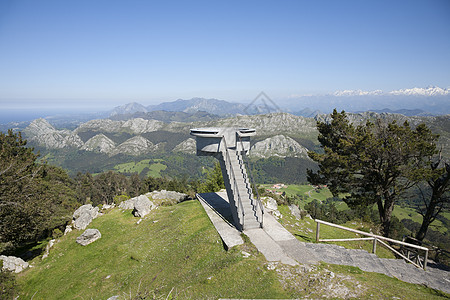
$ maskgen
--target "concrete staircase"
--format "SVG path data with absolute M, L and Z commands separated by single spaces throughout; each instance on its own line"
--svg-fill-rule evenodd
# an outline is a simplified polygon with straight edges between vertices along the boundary
M 225 181 L 226 180 L 230 181 L 225 185 L 229 185 L 232 195 L 227 195 L 232 197 L 234 204 L 234 208 L 237 212 L 238 223 L 242 230 L 258 228 L 262 227 L 262 212 L 259 206 L 258 200 L 254 197 L 251 185 L 242 155 L 240 152 L 233 149 L 227 149 L 223 156 L 224 164 L 225 168 L 221 168 L 226 170 L 228 176 L 223 176 Z

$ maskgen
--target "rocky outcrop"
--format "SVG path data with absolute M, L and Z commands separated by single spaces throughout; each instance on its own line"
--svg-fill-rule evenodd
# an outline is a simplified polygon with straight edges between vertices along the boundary
M 172 191 L 160 190 L 162 191 L 154 191 L 146 194 L 146 196 L 152 199 L 155 204 L 160 205 L 173 205 L 179 203 L 188 199 L 188 195 L 183 193 Z
M 263 133 L 267 135 L 279 134 L 281 132 L 288 134 L 309 133 L 317 133 L 316 122 L 314 119 L 297 116 L 287 113 L 270 113 L 272 114 L 260 115 L 254 115 L 250 116 L 246 115 L 242 115 L 230 118 L 217 120 L 217 121 L 206 122 L 194 125 L 197 127 L 235 127 L 237 123 L 241 127 L 256 129 L 257 134 L 261 134 Z
M 99 209 L 98 207 L 94 207 L 90 204 L 87 204 L 82 206 L 75 211 L 73 215 L 73 224 L 74 228 L 79 229 L 81 230 L 86 228 L 92 221 L 93 219 L 97 217 Z
M 28 125 L 24 131 L 27 135 L 32 136 L 37 136 L 57 131 L 56 130 L 46 119 L 40 118 L 35 120 L 34 120 Z
M 115 121 L 108 119 L 98 119 L 96 120 L 92 120 L 82 124 L 75 130 L 76 133 L 81 132 L 91 131 L 98 132 L 112 133 L 113 132 L 120 132 L 123 122 L 121 121 Z
M 134 207 L 133 212 L 132 212 L 135 217 L 145 217 L 148 213 L 149 215 L 150 211 L 156 207 L 149 199 L 148 197 L 144 195 L 139 195 L 141 196 L 136 197 L 134 201 Z
M 116 147 L 115 149 L 111 151 L 111 155 L 115 155 L 120 153 L 132 155 L 136 156 L 148 153 L 157 151 L 160 146 L 158 143 L 158 145 L 154 145 L 153 143 L 141 136 L 135 136 Z
M 146 195 L 140 195 L 140 196 L 123 201 L 119 204 L 119 208 L 124 209 L 131 209 L 134 211 L 132 212 L 135 217 L 141 217 L 141 218 L 147 215 L 149 212 L 157 206 L 151 201 L 149 199 Z
M 47 148 L 51 149 L 74 148 L 79 148 L 83 146 L 83 143 L 80 137 L 75 133 L 69 130 L 56 130 L 47 120 L 40 118 L 42 119 L 37 119 L 31 122 L 29 126 L 25 128 L 24 132 L 29 139 L 34 142 Z
M 177 145 L 173 150 L 173 152 L 180 152 L 190 154 L 195 154 L 196 152 L 196 141 L 192 138 L 190 138 L 186 140 Z
M 148 120 L 141 118 L 133 118 L 135 119 L 131 119 L 124 122 L 121 127 L 127 131 L 134 134 L 139 134 L 156 131 L 160 129 L 164 126 L 164 122 L 159 121 L 155 120 Z
M 307 154 L 308 150 L 304 147 L 291 138 L 283 135 L 277 135 L 256 143 L 251 147 L 250 152 L 250 156 L 260 158 L 266 158 L 271 156 L 286 157 L 286 156 L 293 157 L 297 157 L 308 158 Z
M 84 231 L 83 234 L 78 237 L 77 236 L 76 242 L 81 245 L 84 246 L 85 246 L 101 238 L 101 234 L 99 230 L 97 229 L 88 229 Z
M 292 204 L 288 206 L 292 215 L 298 219 L 301 219 L 301 211 L 297 205 L 294 205 Z
M 4 261 L 3 262 L 3 269 L 17 273 L 18 273 L 25 269 L 29 267 L 29 264 L 22 259 L 17 257 L 0 255 L 0 260 Z
M 112 152 L 113 151 L 115 147 L 115 143 L 110 139 L 103 134 L 98 134 L 88 140 L 81 149 L 82 150 L 88 151 L 97 152 L 108 154 Z
M 278 210 L 278 206 L 276 200 L 270 197 L 261 197 L 261 200 L 266 210 L 270 213 L 275 217 L 277 218 L 281 218 L 282 216 L 280 212 Z

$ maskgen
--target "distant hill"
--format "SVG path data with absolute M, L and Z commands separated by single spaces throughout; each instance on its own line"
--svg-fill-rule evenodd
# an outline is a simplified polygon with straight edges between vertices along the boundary
M 386 108 L 385 109 L 377 110 L 369 110 L 371 111 L 380 114 L 385 113 L 396 114 L 400 114 L 406 116 L 433 116 L 433 114 L 432 114 L 420 109 L 403 109 L 393 110 Z M 357 111 L 359 112 L 354 112 L 357 113 L 363 113 L 363 111 Z
M 184 122 L 207 121 L 215 120 L 221 118 L 221 116 L 202 111 L 189 112 L 173 111 L 167 111 L 157 110 L 159 111 L 141 112 L 137 112 L 125 114 L 119 114 L 109 117 L 109 119 L 118 121 L 123 120 L 127 120 L 137 118 L 141 118 L 147 120 L 156 120 L 169 123 L 172 122 Z

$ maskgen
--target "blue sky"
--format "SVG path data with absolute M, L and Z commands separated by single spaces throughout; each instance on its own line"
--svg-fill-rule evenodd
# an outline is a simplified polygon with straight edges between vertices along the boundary
M 55 107 L 73 107 L 114 106 L 134 101 L 147 105 L 180 98 L 187 99 L 194 97 L 216 98 L 231 101 L 249 102 L 262 90 L 274 99 L 287 99 L 290 95 L 321 94 L 350 89 L 373 90 L 380 89 L 385 91 L 433 85 L 450 88 L 450 0 L 406 1 L 165 1 L 92 1 L 0 0 L 0 108 L 48 105 Z

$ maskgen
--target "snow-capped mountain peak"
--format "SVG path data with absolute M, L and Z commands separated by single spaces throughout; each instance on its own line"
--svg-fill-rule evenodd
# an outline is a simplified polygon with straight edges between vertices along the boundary
M 434 87 L 420 88 L 404 89 L 396 90 L 389 92 L 389 94 L 394 95 L 398 95 L 419 96 L 439 96 L 450 95 L 450 90 L 438 87 L 432 86 Z
M 384 92 L 381 90 L 368 91 L 358 90 L 343 90 L 341 91 L 337 91 L 333 93 L 333 95 L 338 97 L 341 96 L 357 96 L 376 95 L 380 95 Z

